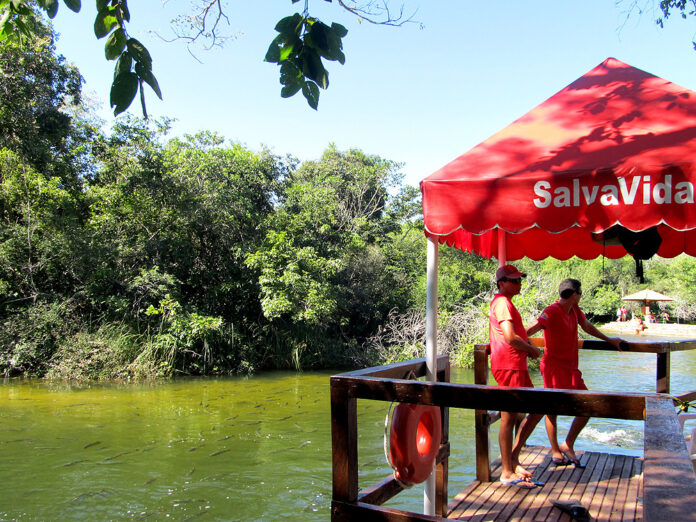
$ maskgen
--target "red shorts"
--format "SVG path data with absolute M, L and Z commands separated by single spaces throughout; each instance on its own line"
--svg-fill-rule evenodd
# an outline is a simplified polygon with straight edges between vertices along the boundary
M 580 371 L 576 369 L 570 369 L 541 363 L 541 371 L 545 388 L 563 389 L 584 390 L 588 389 L 585 384 Z
M 528 370 L 500 369 L 492 370 L 492 372 L 494 377 L 499 386 L 512 387 L 533 387 L 533 385 Z

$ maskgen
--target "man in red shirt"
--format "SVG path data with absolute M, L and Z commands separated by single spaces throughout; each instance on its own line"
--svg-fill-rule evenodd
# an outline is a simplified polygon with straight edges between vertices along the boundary
M 588 321 L 584 313 L 580 310 L 578 303 L 582 295 L 581 282 L 575 279 L 564 279 L 559 286 L 560 300 L 549 306 L 544 310 L 534 325 L 527 329 L 527 334 L 531 336 L 540 330 L 544 329 L 545 351 L 540 365 L 545 388 L 587 390 L 578 367 L 578 325 L 588 334 L 613 344 L 618 350 L 622 340 L 617 338 L 609 338 Z M 575 417 L 572 423 L 564 443 L 559 446 L 557 439 L 557 419 L 555 415 L 546 415 L 546 427 L 551 446 L 553 463 L 562 466 L 572 464 L 577 468 L 583 468 L 574 451 L 574 444 L 579 434 L 589 420 L 589 417 Z
M 496 273 L 496 283 L 498 290 L 491 303 L 489 314 L 489 327 L 491 354 L 491 368 L 493 375 L 499 386 L 533 387 L 527 367 L 527 357 L 537 358 L 541 353 L 539 349 L 529 343 L 520 314 L 511 300 L 521 290 L 521 279 L 527 275 L 520 272 L 512 265 L 506 265 L 499 268 Z M 499 437 L 502 465 L 500 480 L 503 484 L 514 485 L 525 488 L 532 488 L 541 484 L 531 481 L 532 474 L 519 464 L 519 455 L 527 439 L 542 416 L 537 414 L 527 416 L 520 425 L 513 446 L 513 432 L 518 413 L 508 412 L 501 412 L 501 421 Z

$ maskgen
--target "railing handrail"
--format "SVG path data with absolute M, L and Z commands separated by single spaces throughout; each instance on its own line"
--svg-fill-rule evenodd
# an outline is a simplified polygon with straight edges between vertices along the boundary
M 643 410 L 645 397 L 655 395 L 650 393 L 606 392 L 546 389 L 534 388 L 506 388 L 493 385 L 483 385 L 442 382 L 434 382 L 367 376 L 369 375 L 353 376 L 343 374 L 331 377 L 331 387 L 345 388 L 350 398 L 425 404 L 442 407 L 453 407 L 467 409 L 485 409 L 529 413 L 539 413 L 572 416 L 583 416 L 633 420 L 644 420 Z

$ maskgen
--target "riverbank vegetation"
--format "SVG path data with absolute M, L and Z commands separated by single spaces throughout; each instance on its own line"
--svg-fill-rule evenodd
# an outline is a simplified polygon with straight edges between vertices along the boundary
M 330 143 L 321 158 L 304 162 L 232 143 L 212 131 L 171 138 L 172 122 L 121 117 L 111 129 L 104 129 L 82 99 L 80 72 L 55 53 L 52 30 L 44 27 L 33 40 L 0 45 L 0 239 L 0 374 L 78 379 L 128 379 L 181 374 L 249 373 L 274 368 L 339 368 L 396 361 L 424 353 L 425 245 L 418 189 L 403 184 L 399 163 L 358 150 L 339 150 Z M 444 247 L 440 251 L 440 351 L 450 353 L 456 365 L 470 365 L 472 344 L 487 340 L 487 306 L 492 296 L 495 262 Z M 528 321 L 555 298 L 558 280 L 572 276 L 584 281 L 583 308 L 594 319 L 610 318 L 625 293 L 638 289 L 632 260 L 572 260 L 520 261 L 517 265 L 529 274 L 516 303 Z M 690 258 L 646 261 L 646 276 L 651 287 L 676 298 L 672 312 L 683 320 L 696 318 L 696 300 L 690 287 L 696 265 Z

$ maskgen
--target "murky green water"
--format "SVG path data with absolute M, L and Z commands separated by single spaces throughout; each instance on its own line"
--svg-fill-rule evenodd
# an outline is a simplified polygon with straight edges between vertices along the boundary
M 71 386 L 31 381 L 5 381 L 0 388 L 0 520 L 115 520 L 140 518 L 186 520 L 199 517 L 210 520 L 328 520 L 331 490 L 329 372 L 317 373 L 273 373 L 250 378 L 186 379 L 152 384 Z M 654 355 L 610 354 L 589 351 L 582 354 L 581 365 L 589 388 L 596 390 L 654 391 Z M 359 405 L 359 457 L 361 487 L 374 483 L 390 473 L 383 454 L 384 403 L 361 401 Z M 450 496 L 471 480 L 474 473 L 473 412 L 451 410 Z M 593 419 L 577 443 L 580 449 L 608 448 L 613 451 L 642 452 L 642 424 Z M 696 389 L 696 351 L 672 355 L 672 391 L 676 393 Z M 422 490 L 418 485 L 389 504 L 417 510 L 422 509 Z M 472 383 L 472 371 L 453 371 L 453 381 Z M 529 443 L 548 445 L 542 426 L 533 435 Z M 561 418 L 559 430 L 564 431 L 570 419 Z M 492 432 L 492 449 L 496 451 L 495 436 Z M 540 375 L 534 375 L 535 384 L 540 385 Z

